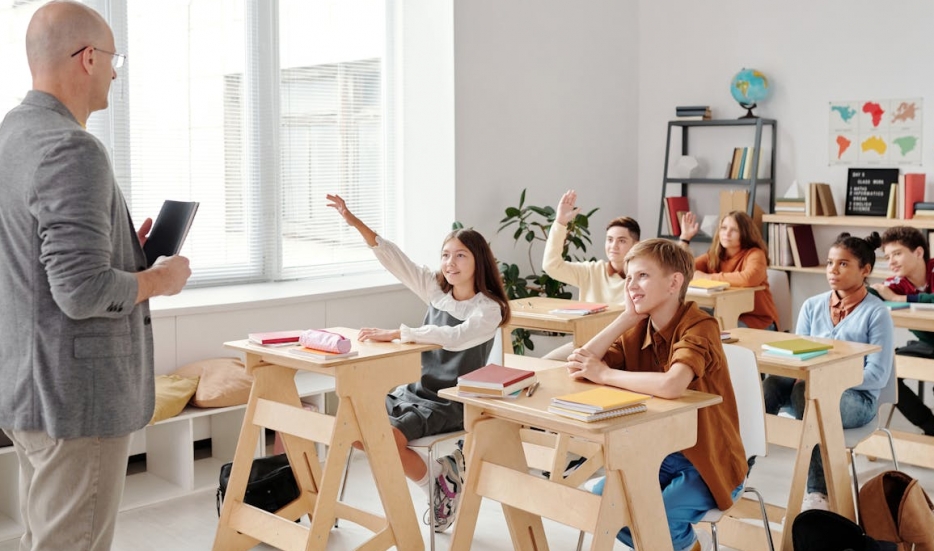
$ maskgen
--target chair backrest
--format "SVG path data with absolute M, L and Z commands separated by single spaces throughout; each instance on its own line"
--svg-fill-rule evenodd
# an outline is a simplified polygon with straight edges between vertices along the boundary
M 772 269 L 767 269 L 768 284 L 779 315 L 779 331 L 790 331 L 795 327 L 792 318 L 790 289 L 787 271 Z
M 883 404 L 890 404 L 894 405 L 897 401 L 897 377 L 895 363 L 895 359 L 893 356 L 891 371 L 885 387 L 880 390 L 879 398 L 876 403 L 881 406 Z
M 723 348 L 727 358 L 727 362 L 739 415 L 741 437 L 747 456 L 766 456 L 767 449 L 765 415 L 763 393 L 755 355 L 753 351 L 743 347 L 735 345 L 724 344 Z

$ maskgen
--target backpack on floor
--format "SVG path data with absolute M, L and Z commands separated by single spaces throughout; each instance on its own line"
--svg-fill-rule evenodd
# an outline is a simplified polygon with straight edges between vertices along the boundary
M 832 512 L 819 510 L 811 510 L 800 513 L 795 519 L 792 526 L 793 551 L 895 551 L 897 546 L 893 543 L 878 541 L 868 536 L 859 525 L 840 515 Z
M 299 497 L 300 492 L 286 455 L 280 454 L 261 458 L 257 458 L 253 461 L 245 493 L 244 503 L 254 506 L 269 512 L 275 512 Z M 233 463 L 226 463 L 220 468 L 219 485 L 216 495 L 216 508 L 219 516 L 227 488 Z

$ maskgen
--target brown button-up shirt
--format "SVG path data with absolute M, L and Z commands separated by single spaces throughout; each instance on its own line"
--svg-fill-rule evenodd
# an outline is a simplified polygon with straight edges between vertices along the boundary
M 862 287 L 859 291 L 844 297 L 840 297 L 836 291 L 831 292 L 830 305 L 830 314 L 833 325 L 836 326 L 864 300 L 868 294 L 868 288 Z
M 731 493 L 746 478 L 747 460 L 740 436 L 737 408 L 730 377 L 720 338 L 720 329 L 715 319 L 699 309 L 694 302 L 688 302 L 682 306 L 668 325 L 656 332 L 647 318 L 622 335 L 609 349 L 603 359 L 610 368 L 648 372 L 666 372 L 674 362 L 684 363 L 694 371 L 695 377 L 689 389 L 723 396 L 720 404 L 698 410 L 697 444 L 681 452 L 695 467 L 715 498 L 718 508 L 725 509 L 733 504 Z

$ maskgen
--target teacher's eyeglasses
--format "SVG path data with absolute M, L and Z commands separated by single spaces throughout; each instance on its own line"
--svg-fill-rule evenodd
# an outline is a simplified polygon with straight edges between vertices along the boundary
M 92 48 L 102 53 L 108 54 L 112 56 L 112 66 L 115 70 L 123 66 L 125 62 L 127 56 L 124 54 L 117 53 L 104 50 L 90 46 L 85 46 L 73 53 L 70 57 L 74 57 L 81 53 L 88 48 Z

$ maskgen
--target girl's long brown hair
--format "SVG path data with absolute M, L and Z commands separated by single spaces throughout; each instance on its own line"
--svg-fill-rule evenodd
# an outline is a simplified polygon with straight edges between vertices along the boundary
M 740 244 L 741 250 L 756 248 L 761 249 L 766 255 L 766 262 L 769 263 L 768 256 L 768 248 L 763 239 L 760 231 L 753 220 L 746 212 L 737 210 L 730 212 L 722 218 L 717 230 L 719 235 L 719 228 L 724 218 L 732 218 L 736 223 L 740 232 Z M 711 274 L 721 272 L 720 267 L 721 262 L 725 260 L 726 251 L 722 246 L 718 235 L 714 236 L 710 247 L 707 253 L 708 257 L 708 268 Z
M 509 303 L 493 253 L 484 237 L 478 232 L 472 229 L 459 229 L 453 231 L 444 239 L 442 246 L 452 239 L 457 239 L 473 254 L 475 263 L 474 282 L 474 291 L 485 295 L 500 305 L 502 319 L 499 325 L 501 327 L 508 323 L 510 319 L 510 310 Z M 442 290 L 446 293 L 451 291 L 453 287 L 439 270 L 436 275 L 437 281 Z

